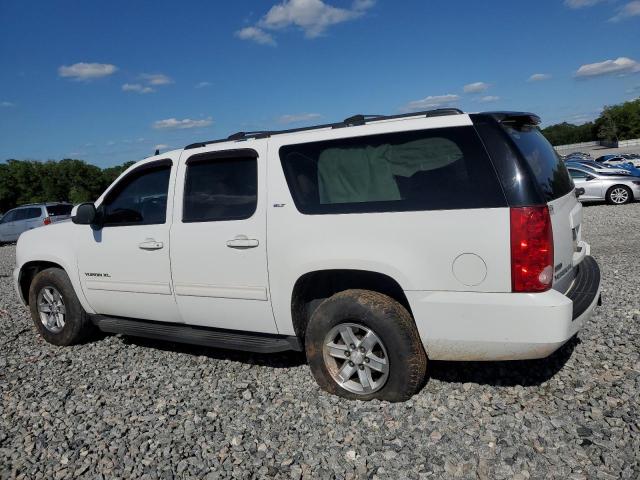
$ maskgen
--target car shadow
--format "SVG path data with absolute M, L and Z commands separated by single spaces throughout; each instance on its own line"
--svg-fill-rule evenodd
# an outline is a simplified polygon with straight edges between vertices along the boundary
M 122 335 L 121 338 L 124 344 L 135 345 L 141 347 L 196 356 L 203 356 L 211 359 L 220 360 L 226 360 L 244 363 L 252 365 L 269 367 L 274 368 L 288 368 L 295 367 L 306 364 L 306 358 L 303 352 L 290 351 L 271 353 L 258 353 L 209 347 L 136 337 Z
M 482 385 L 503 386 L 537 386 L 550 379 L 561 370 L 571 356 L 575 348 L 581 342 L 578 337 L 574 335 L 568 342 L 555 352 L 546 358 L 533 360 L 501 361 L 490 362 L 472 361 L 430 361 L 428 365 L 428 379 L 435 379 L 446 382 L 467 383 L 474 383 Z
M 574 335 L 565 345 L 545 359 L 510 361 L 429 361 L 424 386 L 432 379 L 453 383 L 474 383 L 482 385 L 503 386 L 537 386 L 550 379 L 566 364 L 581 339 Z M 257 353 L 208 347 L 121 335 L 121 339 L 125 344 L 171 352 L 204 357 L 217 360 L 226 360 L 273 368 L 289 368 L 301 366 L 307 363 L 304 352 L 289 351 L 274 353 Z

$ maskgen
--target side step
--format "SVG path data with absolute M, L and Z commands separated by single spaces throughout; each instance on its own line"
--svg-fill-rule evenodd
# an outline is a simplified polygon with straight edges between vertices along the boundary
M 99 315 L 91 315 L 91 320 L 101 331 L 109 333 L 117 333 L 132 336 L 219 348 L 238 350 L 260 353 L 271 353 L 291 350 L 302 351 L 303 347 L 300 341 L 297 337 L 209 328 L 181 324 L 160 322 Z

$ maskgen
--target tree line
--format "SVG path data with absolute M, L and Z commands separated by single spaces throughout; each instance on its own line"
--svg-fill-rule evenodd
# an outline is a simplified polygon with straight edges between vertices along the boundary
M 0 212 L 4 212 L 19 205 L 49 201 L 67 201 L 74 204 L 94 200 L 127 168 L 134 163 L 129 162 L 122 165 L 102 169 L 81 160 L 67 159 L 45 162 L 16 160 L 12 159 L 0 164 Z
M 640 138 L 640 98 L 612 106 L 606 106 L 598 118 L 591 122 L 579 125 L 564 122 L 546 127 L 541 131 L 553 145 L 561 145 L 601 140 L 608 141 L 615 141 Z

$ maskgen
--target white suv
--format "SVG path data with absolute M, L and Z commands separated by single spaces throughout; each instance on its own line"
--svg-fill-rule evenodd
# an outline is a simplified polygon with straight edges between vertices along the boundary
M 470 114 L 451 109 L 393 116 L 355 116 L 338 123 L 288 131 L 239 133 L 222 140 L 200 143 L 140 161 L 121 175 L 95 203 L 76 206 L 70 222 L 24 233 L 17 244 L 16 290 L 28 305 L 39 333 L 52 344 L 67 345 L 84 340 L 92 329 L 210 346 L 261 352 L 304 350 L 315 379 L 325 390 L 348 398 L 406 400 L 422 386 L 428 360 L 502 360 L 542 358 L 554 352 L 578 331 L 600 301 L 600 272 L 581 235 L 582 209 L 567 170 L 538 129 L 539 118 L 529 113 L 502 112 Z

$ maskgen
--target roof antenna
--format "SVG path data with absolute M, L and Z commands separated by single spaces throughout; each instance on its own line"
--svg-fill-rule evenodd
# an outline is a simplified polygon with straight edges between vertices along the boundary
M 153 155 L 158 155 L 160 154 L 160 150 L 158 148 L 155 150 L 155 154 Z

